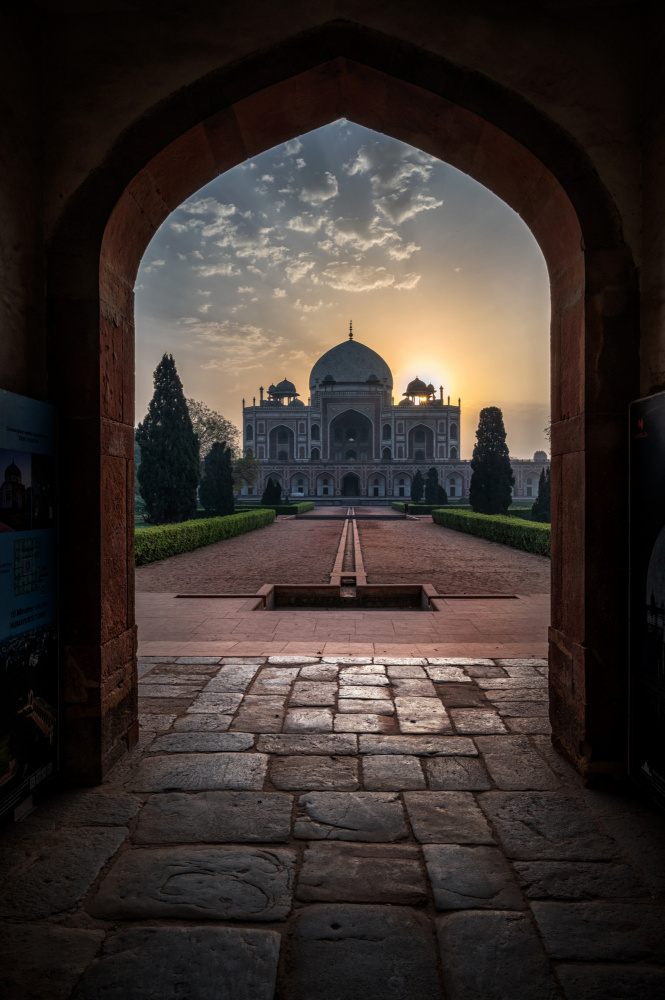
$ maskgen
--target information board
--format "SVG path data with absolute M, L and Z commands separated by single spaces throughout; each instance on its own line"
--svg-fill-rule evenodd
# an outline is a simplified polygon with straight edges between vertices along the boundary
M 630 749 L 632 776 L 655 798 L 665 805 L 665 392 L 631 403 L 630 412 Z
M 54 770 L 56 758 L 56 733 L 58 696 L 55 507 L 55 410 L 47 404 L 0 390 L 0 819 L 6 818 L 8 813 Z

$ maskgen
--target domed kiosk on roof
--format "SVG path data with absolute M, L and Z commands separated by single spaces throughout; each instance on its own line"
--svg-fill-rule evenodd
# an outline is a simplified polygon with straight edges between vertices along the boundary
M 353 503 L 409 498 L 415 472 L 426 475 L 431 468 L 436 469 L 438 480 L 452 501 L 468 495 L 471 473 L 469 461 L 460 460 L 460 424 L 461 402 L 444 401 L 443 389 L 416 377 L 410 381 L 397 404 L 393 396 L 393 376 L 389 365 L 375 350 L 354 339 L 351 323 L 347 338 L 324 353 L 313 365 L 309 379 L 310 394 L 306 404 L 300 399 L 294 383 L 285 378 L 269 387 L 267 400 L 260 389 L 260 405 L 243 406 L 243 442 L 246 451 L 252 450 L 260 469 L 256 492 L 261 495 L 269 478 L 280 483 L 283 490 L 293 498 L 318 497 L 322 503 L 343 503 L 342 498 L 353 498 Z M 516 496 L 525 495 L 527 473 L 535 478 L 548 463 L 515 461 Z M 243 495 L 250 495 L 254 490 L 244 486 Z

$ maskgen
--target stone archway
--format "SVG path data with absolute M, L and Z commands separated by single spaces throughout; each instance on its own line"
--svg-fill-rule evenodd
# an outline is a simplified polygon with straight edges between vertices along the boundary
M 48 264 L 48 309 L 53 400 L 60 405 L 61 452 L 88 455 L 83 468 L 61 471 L 60 493 L 72 498 L 62 516 L 61 538 L 68 555 L 60 579 L 63 661 L 64 769 L 71 779 L 97 782 L 136 736 L 136 636 L 133 601 L 133 287 L 138 264 L 155 230 L 176 206 L 219 173 L 263 150 L 342 116 L 405 141 L 456 166 L 496 193 L 520 214 L 539 243 L 549 268 L 552 306 L 552 385 L 553 577 L 550 643 L 552 721 L 556 740 L 583 772 L 622 768 L 626 751 L 626 719 L 621 695 L 625 679 L 627 526 L 626 500 L 607 484 L 625 478 L 627 463 L 624 420 L 627 402 L 637 394 L 635 271 L 621 238 L 618 216 L 586 155 L 541 114 L 491 81 L 461 69 L 432 54 L 395 43 L 352 25 L 323 29 L 226 71 L 183 89 L 130 130 L 71 199 L 52 242 Z

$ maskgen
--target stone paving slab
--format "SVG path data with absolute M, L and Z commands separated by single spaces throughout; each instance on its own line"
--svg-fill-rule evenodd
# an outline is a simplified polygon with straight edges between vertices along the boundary
M 607 898 L 619 898 L 642 897 L 649 894 L 647 886 L 634 869 L 624 864 L 615 864 L 607 862 L 587 862 L 536 861 L 532 862 L 517 862 L 513 864 L 522 889 L 528 899 L 548 899 L 565 901 Z
M 496 706 L 497 710 L 502 717 L 515 717 L 519 718 L 524 717 L 542 717 L 549 718 L 549 703 L 545 700 L 540 701 L 497 701 Z
M 304 680 L 329 681 L 335 681 L 338 677 L 338 666 L 335 664 L 321 663 L 302 667 L 299 672 L 299 677 Z
M 509 736 L 495 735 L 497 736 L 478 736 L 475 741 L 491 776 L 498 787 L 503 790 L 546 790 L 558 788 L 557 778 L 531 744 L 526 736 L 515 735 Z
M 458 707 L 463 708 L 480 708 L 489 709 L 493 706 L 490 706 L 482 693 L 473 682 L 466 684 L 447 682 L 445 683 L 437 683 L 437 691 L 447 709 Z
M 392 684 L 395 695 L 401 697 L 426 697 L 437 698 L 437 693 L 434 684 L 430 681 L 426 679 L 401 678 L 392 680 Z
M 391 700 L 376 697 L 366 698 L 340 697 L 338 701 L 338 712 L 366 714 L 367 713 L 390 716 L 395 714 L 395 706 Z M 344 689 L 343 694 L 354 689 Z
M 479 796 L 480 806 L 491 821 L 508 857 L 520 860 L 546 860 L 596 861 L 611 860 L 618 852 L 618 845 L 600 830 L 594 819 L 581 805 L 580 801 L 560 793 L 519 793 L 489 792 Z
M 364 684 L 353 684 L 347 683 L 340 686 L 339 693 L 340 699 L 346 699 L 350 698 L 375 700 L 376 699 L 386 699 L 389 694 L 385 686 Z M 373 681 L 377 679 L 371 675 L 367 675 L 369 680 Z M 359 678 L 353 678 L 354 681 Z
M 366 755 L 362 761 L 363 784 L 367 790 L 390 791 L 417 790 L 426 788 L 425 779 L 419 758 L 415 756 L 403 755 Z
M 437 910 L 477 909 L 516 910 L 525 909 L 526 905 L 510 867 L 503 854 L 497 847 L 429 844 L 425 844 L 422 848 Z
M 391 681 L 398 679 L 426 679 L 427 677 L 424 667 L 412 665 L 388 664 L 386 668 Z
M 328 708 L 292 708 L 287 711 L 282 730 L 286 733 L 323 733 L 331 731 L 333 727 L 333 712 Z
M 533 901 L 532 911 L 548 952 L 557 961 L 600 961 L 665 963 L 665 905 L 644 903 L 592 902 L 567 903 Z
M 88 909 L 93 916 L 103 919 L 158 919 L 237 920 L 263 922 L 284 920 L 290 910 L 295 874 L 295 853 L 284 849 L 266 850 L 249 847 L 179 847 L 170 849 L 136 848 L 123 854 L 114 864 L 102 882 Z
M 180 684 L 165 685 L 140 682 L 138 686 L 138 691 L 139 697 L 146 699 L 158 698 L 163 699 L 174 699 L 187 698 L 191 699 L 197 696 L 200 690 L 200 686 L 195 686 Z
M 436 954 L 431 926 L 424 916 L 406 907 L 320 904 L 308 907 L 295 921 L 289 949 L 285 995 L 311 1000 L 441 1000 Z
M 403 808 L 397 793 L 377 792 L 313 792 L 300 796 L 299 805 L 305 814 L 295 819 L 294 836 L 299 839 L 318 840 L 337 840 L 388 843 L 407 838 L 408 832 L 404 818 Z
M 552 1000 L 559 1000 L 560 994 L 539 940 L 528 916 L 512 911 L 463 911 L 440 917 L 436 920 L 446 994 L 452 1000 Z
M 438 683 L 470 683 L 471 679 L 462 668 L 453 666 L 427 666 L 427 673 L 431 680 Z
M 50 837 L 25 870 L 16 871 L 0 887 L 0 917 L 18 920 L 35 920 L 66 912 L 78 906 L 103 867 L 119 848 L 127 836 L 125 827 L 79 827 L 75 829 L 60 828 Z
M 105 933 L 100 930 L 77 929 L 48 925 L 2 924 L 0 928 L 0 995 L 7 1000 L 36 1000 L 41 997 L 45 1000 L 48 989 L 48 1000 L 67 1000 L 86 967 L 91 963 L 100 949 Z M 17 961 L 17 956 L 29 957 L 29 961 Z
M 478 807 L 471 793 L 463 791 L 445 791 L 441 792 L 404 792 L 404 799 L 414 835 L 420 843 L 494 844 L 492 833 L 481 811 Z
M 263 696 L 245 695 L 240 708 L 230 728 L 237 731 L 261 733 L 277 732 L 281 731 L 285 713 L 285 700 L 283 696 Z
M 416 735 L 412 736 L 401 736 L 364 734 L 359 736 L 359 753 L 364 754 L 404 754 L 427 757 L 448 756 L 478 756 L 478 750 L 471 739 L 461 737 Z
M 142 792 L 162 792 L 182 790 L 231 789 L 245 789 L 260 790 L 264 783 L 268 760 L 268 756 L 258 753 L 246 754 L 232 753 L 180 754 L 170 757 L 155 757 L 142 760 L 128 784 L 132 790 Z
M 428 787 L 433 790 L 460 790 L 477 791 L 488 790 L 491 786 L 487 773 L 479 758 L 463 757 L 442 757 L 425 760 L 425 770 L 427 775 Z
M 282 790 L 329 790 L 356 791 L 360 786 L 358 775 L 358 761 L 349 757 L 311 756 L 282 756 L 273 761 L 270 772 L 270 779 L 275 788 Z
M 376 733 L 389 732 L 393 727 L 392 716 L 368 713 L 354 712 L 336 715 L 334 721 L 335 732 L 359 733 Z
M 180 792 L 150 796 L 140 814 L 137 828 L 132 839 L 138 844 L 253 842 L 258 843 L 281 843 L 289 840 L 293 797 L 282 793 L 237 791 L 210 791 L 190 794 Z
M 307 681 L 299 681 L 294 684 L 289 703 L 294 706 L 330 706 L 335 704 L 337 693 L 337 685 L 333 682 Z
M 281 939 L 277 932 L 270 930 L 222 928 L 187 928 L 150 927 L 126 930 L 107 938 L 100 961 L 89 968 L 72 996 L 72 1000 L 116 1000 L 121 997 L 133 1000 L 155 1000 L 174 996 L 176 988 L 182 996 L 198 1000 L 273 1000 Z
M 317 843 L 308 845 L 305 850 L 295 898 L 307 902 L 379 903 L 422 905 L 427 901 L 427 888 L 420 864 L 418 847 L 402 845 L 343 843 Z
M 252 748 L 254 743 L 254 734 L 242 733 L 189 732 L 188 733 L 167 734 L 156 739 L 149 748 L 149 753 L 179 753 L 198 752 L 203 753 L 233 751 L 239 752 Z
M 626 1000 L 648 1000 L 665 997 L 665 968 L 645 965 L 623 966 L 617 964 L 563 965 L 559 964 L 556 968 L 558 978 L 562 986 L 566 1000 Z
M 233 715 L 221 715 L 214 713 L 202 713 L 200 714 L 189 714 L 177 718 L 173 724 L 173 728 L 179 732 L 226 732 L 233 720 Z
M 508 716 L 504 716 L 503 720 L 506 724 L 510 732 L 518 734 L 533 735 L 551 735 L 551 725 L 547 716 L 524 718 Z
M 407 734 L 452 732 L 452 726 L 444 707 L 439 700 L 434 698 L 398 697 L 394 698 L 401 732 Z
M 296 755 L 354 755 L 358 753 L 358 737 L 354 734 L 335 734 L 331 733 L 317 734 L 288 734 L 263 734 L 258 737 L 257 749 L 264 753 L 289 756 Z
M 340 693 L 346 689 L 351 687 L 356 688 L 380 689 L 389 687 L 390 683 L 389 679 L 385 676 L 379 673 L 357 673 L 351 674 L 341 673 L 339 679 L 340 689 Z M 385 697 L 387 692 L 383 691 L 377 695 L 364 695 L 367 697 Z
M 41 822 L 69 826 L 77 825 L 92 826 L 124 826 L 136 815 L 141 805 L 141 800 L 136 796 L 120 792 L 77 791 L 55 793 L 41 802 L 37 814 Z
M 478 735 L 507 733 L 508 731 L 502 719 L 496 712 L 488 710 L 455 708 L 450 710 L 450 716 L 458 733 Z
M 177 715 L 169 713 L 146 713 L 141 709 L 138 718 L 140 730 L 160 732 L 169 730 L 173 725 Z
M 223 715 L 233 715 L 238 708 L 243 698 L 242 693 L 206 691 L 198 695 L 188 708 L 188 712 L 198 714 L 213 713 Z
M 205 688 L 205 692 L 239 692 L 244 693 L 258 670 L 258 665 L 244 663 L 225 664 L 210 681 Z

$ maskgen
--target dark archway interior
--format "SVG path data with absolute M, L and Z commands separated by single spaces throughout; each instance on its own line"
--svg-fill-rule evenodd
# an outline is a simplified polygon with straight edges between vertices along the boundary
M 348 497 L 357 497 L 360 493 L 360 485 L 358 476 L 349 472 L 343 477 L 342 484 L 342 495 Z
M 349 410 L 335 417 L 330 426 L 330 433 L 329 454 L 336 461 L 364 461 L 371 460 L 374 456 L 372 423 L 368 418 L 354 410 Z

